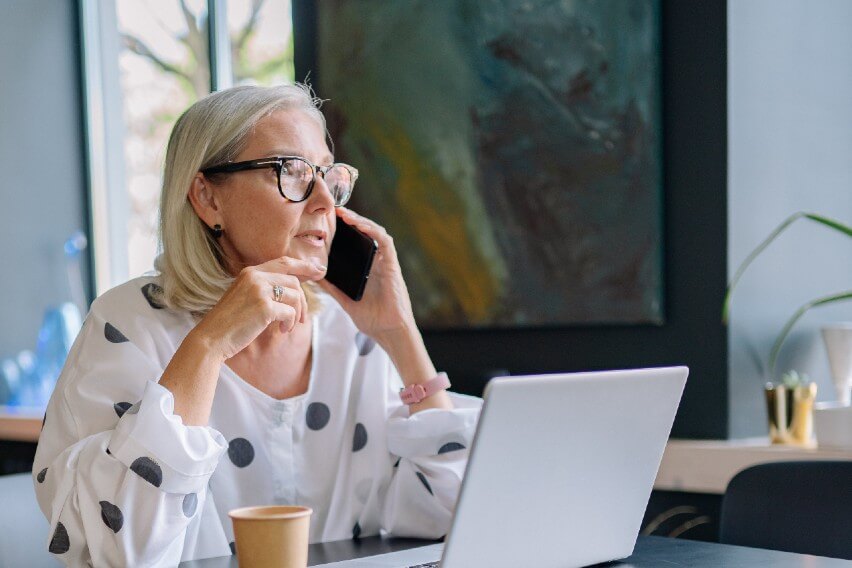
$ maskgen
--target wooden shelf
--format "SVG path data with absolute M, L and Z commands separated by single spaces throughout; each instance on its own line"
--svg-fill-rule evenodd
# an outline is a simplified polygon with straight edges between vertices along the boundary
M 805 448 L 770 444 L 768 438 L 751 438 L 736 440 L 670 440 L 667 445 L 653 489 L 700 493 L 723 494 L 729 482 L 736 473 L 752 465 L 776 461 L 807 460 L 852 460 L 852 450 Z
M 42 426 L 45 409 L 30 407 L 10 407 L 0 405 L 0 440 L 8 441 L 37 442 Z

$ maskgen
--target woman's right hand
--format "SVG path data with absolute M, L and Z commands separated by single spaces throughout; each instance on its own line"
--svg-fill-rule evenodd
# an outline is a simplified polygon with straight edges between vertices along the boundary
M 319 280 L 325 276 L 326 269 L 310 261 L 284 256 L 259 265 L 244 268 L 218 302 L 204 317 L 192 332 L 196 338 L 200 338 L 211 350 L 225 361 L 241 351 L 271 324 L 277 321 L 282 332 L 291 332 L 297 323 L 303 323 L 307 315 L 307 302 L 300 282 Z M 275 285 L 281 286 L 284 291 L 279 302 L 274 300 L 273 290 Z

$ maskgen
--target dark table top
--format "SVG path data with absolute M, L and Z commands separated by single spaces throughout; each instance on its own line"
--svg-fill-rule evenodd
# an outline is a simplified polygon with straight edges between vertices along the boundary
M 639 536 L 633 555 L 624 560 L 597 565 L 608 568 L 638 568 L 668 566 L 744 568 L 760 567 L 787 568 L 836 568 L 852 566 L 850 561 L 777 551 L 662 537 Z M 429 544 L 433 542 L 414 539 L 367 537 L 357 541 L 351 540 L 314 544 L 309 546 L 309 566 L 355 558 L 370 556 Z M 183 568 L 237 568 L 238 564 L 234 555 L 181 563 Z

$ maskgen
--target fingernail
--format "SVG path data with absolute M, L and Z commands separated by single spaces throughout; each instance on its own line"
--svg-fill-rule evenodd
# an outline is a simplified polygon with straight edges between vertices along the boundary
M 325 271 L 327 270 L 327 266 L 324 265 L 319 263 L 315 263 L 316 268 L 321 271 Z

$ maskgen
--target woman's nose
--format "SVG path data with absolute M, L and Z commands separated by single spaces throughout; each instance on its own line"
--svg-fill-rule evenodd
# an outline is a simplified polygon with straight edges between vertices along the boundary
M 312 208 L 317 209 L 333 208 L 335 204 L 331 191 L 326 183 L 323 175 L 318 172 L 315 178 L 314 187 L 309 198 L 309 202 Z

